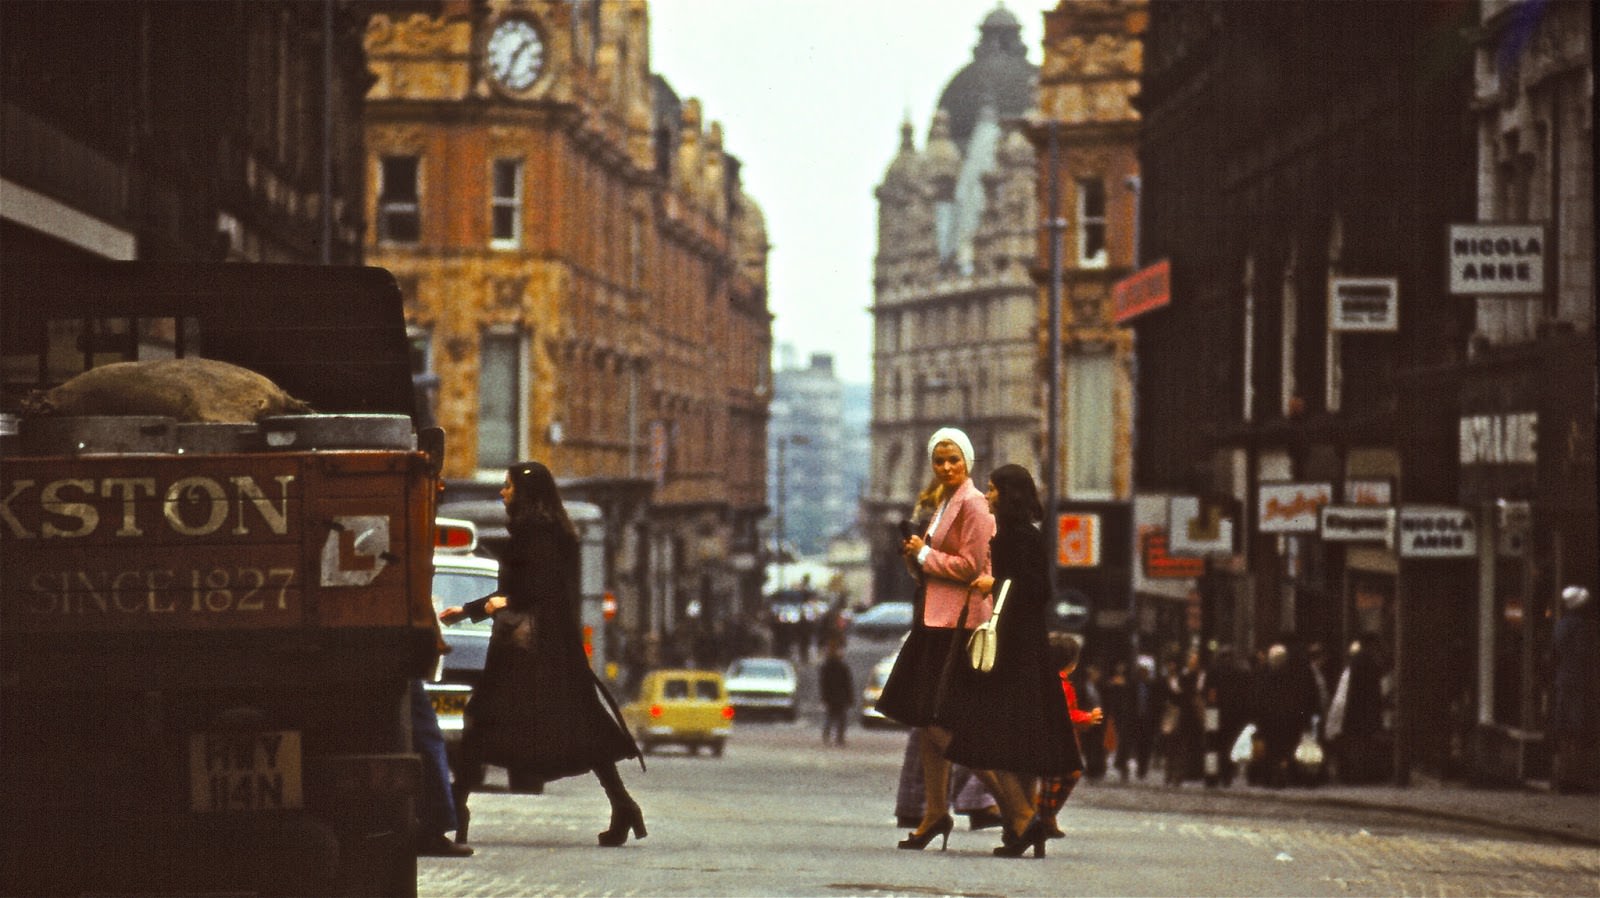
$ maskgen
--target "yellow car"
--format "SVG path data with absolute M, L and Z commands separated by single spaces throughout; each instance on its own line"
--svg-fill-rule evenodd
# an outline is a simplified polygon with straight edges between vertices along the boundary
M 693 755 L 703 746 L 708 746 L 714 756 L 720 757 L 732 729 L 734 714 L 722 675 L 715 671 L 668 669 L 649 672 L 641 684 L 637 698 L 622 708 L 623 718 L 643 751 L 648 753 L 661 744 L 681 744 Z

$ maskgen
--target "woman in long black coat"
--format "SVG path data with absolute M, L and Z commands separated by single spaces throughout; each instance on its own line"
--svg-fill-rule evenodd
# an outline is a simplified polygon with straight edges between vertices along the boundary
M 1083 766 L 1069 717 L 1059 673 L 1050 662 L 1047 622 L 1048 578 L 1044 536 L 1035 523 L 1043 516 L 1034 481 L 1026 469 L 1010 463 L 993 471 L 986 494 L 998 526 L 991 543 L 992 576 L 979 576 L 973 585 L 986 593 L 997 593 L 1001 583 L 1010 580 L 997 628 L 997 653 L 992 671 L 979 675 L 985 702 L 982 725 L 956 728 L 946 753 L 951 760 L 979 770 L 993 770 L 1000 790 L 1013 798 L 997 794 L 1003 806 L 1017 807 L 1015 795 L 1021 793 L 1026 813 L 1009 821 L 1006 842 L 996 854 L 1018 854 L 1030 844 L 1040 853 L 1049 828 L 1043 818 L 1031 815 L 1031 801 L 1022 790 L 1021 777 L 1069 777 Z
M 469 701 L 454 789 L 462 817 L 457 839 L 465 840 L 467 796 L 482 784 L 485 764 L 502 766 L 535 780 L 546 781 L 593 771 L 603 786 L 611 805 L 610 827 L 598 835 L 599 845 L 612 848 L 626 843 L 630 829 L 636 839 L 647 835 L 642 813 L 617 773 L 616 761 L 643 756 L 620 718 L 615 702 L 594 674 L 583 648 L 579 617 L 579 547 L 576 530 L 566 514 L 551 472 L 539 462 L 525 462 L 510 468 L 500 495 L 508 511 L 510 540 L 500 560 L 499 589 L 491 595 L 440 614 L 445 623 L 490 617 L 494 620 L 484 671 Z

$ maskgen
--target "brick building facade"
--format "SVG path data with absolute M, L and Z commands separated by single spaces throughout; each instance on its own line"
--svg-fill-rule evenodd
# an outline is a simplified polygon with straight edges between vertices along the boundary
M 458 491 L 492 492 L 508 464 L 525 457 L 547 461 L 569 498 L 597 503 L 607 523 L 607 585 L 618 598 L 617 626 L 635 638 L 661 637 L 688 622 L 714 620 L 759 593 L 757 522 L 764 514 L 766 406 L 770 389 L 770 316 L 766 304 L 766 234 L 760 210 L 741 188 L 738 160 L 724 149 L 721 127 L 704 121 L 698 100 L 680 100 L 649 66 L 649 19 L 645 2 L 453 2 L 373 4 L 366 45 L 375 82 L 368 96 L 369 261 L 394 271 L 405 292 L 422 380 L 436 386 L 435 410 L 451 441 L 446 473 Z

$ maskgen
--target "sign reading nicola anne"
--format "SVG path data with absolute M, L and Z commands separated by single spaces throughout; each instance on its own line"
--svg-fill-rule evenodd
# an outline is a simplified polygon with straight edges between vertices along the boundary
M 1407 505 L 1401 507 L 1398 517 L 1399 556 L 1407 558 L 1469 558 L 1476 555 L 1476 527 L 1474 515 L 1468 510 L 1444 506 Z
M 1540 224 L 1458 224 L 1450 226 L 1448 243 L 1449 291 L 1452 295 L 1514 295 L 1535 296 L 1544 294 L 1549 243 L 1546 226 Z

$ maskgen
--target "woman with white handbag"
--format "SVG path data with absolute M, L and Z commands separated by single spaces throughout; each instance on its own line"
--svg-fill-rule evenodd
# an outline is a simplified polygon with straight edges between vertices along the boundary
M 1047 818 L 1039 814 L 1021 781 L 1034 777 L 1068 777 L 1083 767 L 1058 674 L 1051 661 L 1046 620 L 1048 584 L 1044 535 L 1036 524 L 1044 516 L 1034 481 L 1026 468 L 1009 463 L 992 472 L 986 495 L 998 529 L 990 544 L 992 575 L 981 575 L 972 582 L 976 590 L 996 596 L 992 668 L 979 676 L 985 696 L 983 725 L 956 729 L 946 754 L 954 762 L 995 772 L 997 796 L 1008 815 L 1004 844 L 995 850 L 996 855 L 1018 857 L 1032 846 L 1035 856 L 1043 856 L 1045 841 L 1054 829 Z

